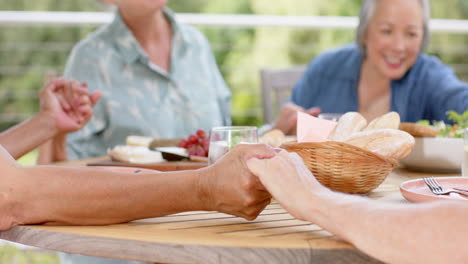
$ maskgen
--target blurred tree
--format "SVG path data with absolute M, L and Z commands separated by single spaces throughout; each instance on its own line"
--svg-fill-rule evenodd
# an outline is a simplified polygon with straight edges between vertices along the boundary
M 38 110 L 37 92 L 42 86 L 45 74 L 53 72 L 60 74 L 69 52 L 75 43 L 96 28 L 94 27 L 84 27 L 80 28 L 72 27 L 63 28 L 38 26 L 31 27 L 2 26 L 0 33 L 0 55 L 5 59 L 0 61 L 0 95 L 10 95 L 0 98 L 0 113 L 9 114 L 7 119 L 0 123 L 0 131 L 20 121 Z M 59 11 L 71 11 L 78 10 L 95 11 L 98 7 L 98 1 L 76 1 L 42 0 L 31 1 L 23 0 L 0 0 L 0 5 L 4 10 Z

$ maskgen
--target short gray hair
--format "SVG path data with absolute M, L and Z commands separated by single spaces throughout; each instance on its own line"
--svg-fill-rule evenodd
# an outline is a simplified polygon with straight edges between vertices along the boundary
M 365 54 L 365 48 L 364 41 L 365 35 L 369 25 L 369 23 L 373 16 L 377 5 L 379 0 L 364 0 L 360 11 L 359 20 L 359 24 L 357 28 L 356 37 L 356 41 L 362 53 Z M 429 44 L 430 38 L 429 26 L 430 16 L 430 5 L 428 0 L 417 0 L 420 2 L 423 12 L 423 37 L 420 52 L 424 52 Z

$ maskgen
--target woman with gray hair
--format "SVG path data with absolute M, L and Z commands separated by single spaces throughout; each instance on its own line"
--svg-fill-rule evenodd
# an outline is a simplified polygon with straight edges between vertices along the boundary
M 429 31 L 430 7 L 427 0 L 365 0 L 362 5 L 357 32 L 357 42 L 322 54 L 312 60 L 302 78 L 294 87 L 291 102 L 305 109 L 318 106 L 322 112 L 341 113 L 358 110 L 368 121 L 389 111 L 395 111 L 399 113 L 403 122 L 415 122 L 422 119 L 447 121 L 446 111 L 451 110 L 462 112 L 468 109 L 468 84 L 459 80 L 452 69 L 440 62 L 438 58 L 422 54 L 430 39 Z

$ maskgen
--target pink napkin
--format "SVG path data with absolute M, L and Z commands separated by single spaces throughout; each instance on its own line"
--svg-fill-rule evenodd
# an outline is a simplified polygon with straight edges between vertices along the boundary
M 298 143 L 305 142 L 321 142 L 326 141 L 328 136 L 336 126 L 337 122 L 321 119 L 302 112 L 298 112 L 297 131 L 297 139 Z

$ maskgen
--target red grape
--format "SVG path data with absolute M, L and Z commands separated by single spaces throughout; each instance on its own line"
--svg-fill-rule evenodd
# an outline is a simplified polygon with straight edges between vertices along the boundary
M 178 145 L 178 147 L 186 148 L 188 143 L 189 142 L 185 139 L 182 139 Z
M 209 142 L 210 142 L 209 138 L 204 138 L 202 144 L 203 148 L 208 152 L 209 146 Z
M 201 139 L 205 138 L 206 136 L 206 132 L 204 130 L 200 129 L 196 131 L 196 135 Z
M 199 147 L 196 151 L 196 155 L 199 156 L 205 156 L 206 154 L 206 152 L 204 148 L 203 147 Z
M 193 134 L 189 136 L 188 140 L 190 143 L 197 144 L 198 142 L 198 137 L 194 134 Z
M 190 155 L 203 156 L 207 157 L 208 155 L 209 143 L 210 142 L 209 137 L 206 132 L 202 129 L 198 129 L 194 134 L 189 135 L 186 139 L 182 139 L 177 146 L 185 148 L 189 154 Z

